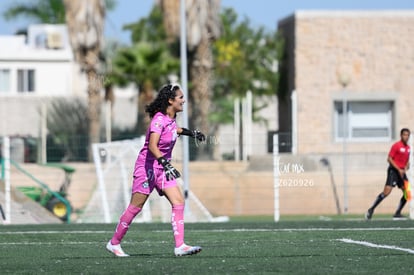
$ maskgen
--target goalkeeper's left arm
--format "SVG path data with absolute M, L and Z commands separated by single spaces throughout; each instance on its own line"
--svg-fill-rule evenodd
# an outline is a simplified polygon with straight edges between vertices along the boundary
M 179 128 L 178 127 L 177 132 L 179 135 L 184 135 L 197 139 L 199 141 L 205 141 L 206 138 L 204 134 L 200 131 L 196 129 L 197 130 L 191 130 L 184 128 Z

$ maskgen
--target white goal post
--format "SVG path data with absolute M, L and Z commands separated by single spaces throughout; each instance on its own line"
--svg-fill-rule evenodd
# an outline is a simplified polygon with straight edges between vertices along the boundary
M 408 179 L 411 186 L 411 194 L 412 198 L 411 199 L 408 203 L 409 209 L 409 216 L 411 220 L 414 220 L 414 197 L 413 199 L 414 191 L 414 159 L 413 144 L 414 142 L 413 133 L 411 133 L 409 141 L 410 149 L 410 166 L 408 175 Z
M 116 223 L 130 201 L 133 169 L 137 156 L 145 141 L 145 136 L 141 138 L 130 140 L 117 141 L 106 143 L 93 144 L 93 155 L 98 183 L 97 187 L 83 213 L 80 218 L 80 222 L 107 223 Z M 157 192 L 153 192 L 144 206 L 143 210 L 133 222 L 169 222 L 171 219 L 171 207 L 168 201 L 165 197 L 160 197 Z M 192 211 L 185 211 L 185 222 L 220 222 L 227 221 L 229 217 L 213 217 L 207 209 L 196 196 L 196 195 L 189 190 L 189 198 L 186 203 Z M 182 181 L 180 177 L 177 182 L 182 185 Z

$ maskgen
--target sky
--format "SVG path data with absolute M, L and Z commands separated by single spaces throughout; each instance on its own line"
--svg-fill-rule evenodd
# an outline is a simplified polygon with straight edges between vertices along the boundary
M 233 8 L 242 20 L 245 17 L 249 18 L 252 26 L 256 27 L 262 26 L 270 30 L 276 30 L 277 22 L 283 18 L 293 14 L 296 10 L 410 10 L 414 10 L 414 0 L 221 0 L 221 6 Z M 127 44 L 130 43 L 130 31 L 122 31 L 122 26 L 126 24 L 135 22 L 148 15 L 155 0 L 117 0 L 117 5 L 115 9 L 107 14 L 107 20 L 105 28 L 105 34 L 107 38 L 115 39 Z M 23 18 L 13 21 L 7 22 L 0 15 L 0 35 L 12 35 L 15 31 L 28 25 L 30 22 Z M 1 0 L 0 9 L 1 14 L 12 2 L 17 0 Z M 25 0 L 29 2 L 35 0 Z

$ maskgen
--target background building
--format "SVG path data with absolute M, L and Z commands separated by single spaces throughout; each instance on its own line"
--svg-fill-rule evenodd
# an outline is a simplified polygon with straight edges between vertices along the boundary
M 0 36 L 0 114 L 2 118 L 0 122 L 0 136 L 8 135 L 17 138 L 28 137 L 37 138 L 41 137 L 42 119 L 42 108 L 47 107 L 51 100 L 58 98 L 62 98 L 87 100 L 87 81 L 86 77 L 74 60 L 69 40 L 66 25 L 30 25 L 27 35 L 20 35 Z M 274 132 L 277 127 L 277 98 L 273 97 L 253 98 L 252 100 L 261 106 L 266 102 L 267 106 L 256 115 L 267 121 L 256 123 L 249 117 L 245 99 L 240 115 L 242 126 L 239 132 L 235 130 L 233 125 L 221 125 L 217 136 L 209 138 L 208 143 L 215 148 L 214 159 L 232 158 L 235 154 L 235 150 L 239 147 L 240 155 L 239 159 L 246 159 L 253 155 L 268 155 L 268 131 Z M 137 99 L 138 91 L 134 86 L 122 89 L 114 87 L 115 101 L 112 112 L 112 127 L 118 129 L 134 128 L 137 117 Z M 106 120 L 105 115 L 106 109 L 103 105 L 102 126 L 105 127 Z M 103 77 L 95 81 L 106 81 Z M 16 143 L 23 144 L 22 140 Z
M 0 36 L 0 136 L 8 135 L 15 138 L 24 138 L 28 137 L 37 138 L 41 137 L 42 119 L 42 112 L 53 99 L 64 98 L 71 100 L 79 99 L 87 101 L 87 82 L 86 77 L 74 60 L 68 36 L 66 25 L 45 25 L 33 25 L 28 28 L 27 35 L 20 35 Z M 121 129 L 134 126 L 136 122 L 137 102 L 138 89 L 132 87 L 121 89 L 115 87 L 114 91 L 116 98 L 112 113 L 112 124 Z M 105 125 L 105 108 L 103 108 L 102 125 Z M 97 79 L 96 81 L 104 82 L 104 79 Z
M 414 85 L 412 74 L 414 67 L 414 50 L 412 46 L 414 41 L 414 11 L 298 11 L 278 22 L 278 27 L 286 40 L 286 54 L 282 64 L 283 92 L 279 97 L 279 132 L 292 134 L 291 145 L 288 151 L 299 154 L 330 154 L 341 153 L 344 134 L 347 142 L 346 149 L 349 154 L 369 154 L 373 152 L 387 153 L 391 142 L 399 137 L 399 132 L 402 127 L 412 127 L 414 101 L 412 96 Z M 344 112 L 347 116 L 344 125 Z

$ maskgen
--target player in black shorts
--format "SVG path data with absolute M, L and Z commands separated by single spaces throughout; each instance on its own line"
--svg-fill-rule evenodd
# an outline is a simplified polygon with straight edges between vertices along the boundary
M 402 128 L 400 132 L 401 140 L 393 144 L 388 155 L 388 159 L 389 165 L 387 172 L 387 177 L 383 192 L 379 194 L 371 207 L 366 211 L 365 217 L 368 221 L 371 219 L 375 209 L 381 202 L 381 201 L 391 193 L 392 189 L 396 186 L 402 190 L 404 185 L 404 180 L 407 180 L 406 172 L 409 168 L 409 164 L 410 146 L 409 147 L 408 142 L 410 135 L 410 130 L 406 128 Z M 398 206 L 396 211 L 394 215 L 395 218 L 399 218 L 404 217 L 400 214 L 402 209 L 406 203 L 406 200 L 403 195 Z

